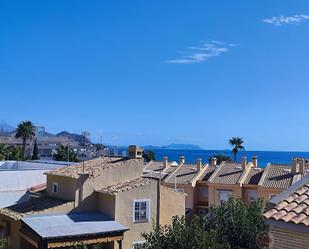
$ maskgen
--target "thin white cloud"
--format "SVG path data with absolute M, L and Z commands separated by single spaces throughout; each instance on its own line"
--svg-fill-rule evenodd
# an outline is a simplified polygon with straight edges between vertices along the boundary
M 216 57 L 228 52 L 230 47 L 234 47 L 238 45 L 234 44 L 229 44 L 219 41 L 213 41 L 215 40 L 208 42 L 204 42 L 199 46 L 191 46 L 186 49 L 186 51 L 182 52 L 180 58 L 168 60 L 164 62 L 168 63 L 183 64 L 188 64 L 199 63 L 209 59 L 209 58 Z
M 287 24 L 298 24 L 306 20 L 309 20 L 309 15 L 303 14 L 300 14 L 291 16 L 286 16 L 280 15 L 282 16 L 275 16 L 270 18 L 264 19 L 263 18 L 263 22 L 277 26 L 281 26 Z

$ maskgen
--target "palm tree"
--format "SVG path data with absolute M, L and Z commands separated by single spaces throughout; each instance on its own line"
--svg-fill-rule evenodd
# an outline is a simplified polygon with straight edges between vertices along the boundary
M 25 159 L 25 157 L 26 143 L 28 139 L 32 139 L 35 135 L 35 128 L 34 124 L 30 121 L 24 121 L 20 123 L 19 123 L 16 130 L 16 134 L 15 137 L 18 138 L 22 138 L 23 145 L 22 146 L 22 158 Z
M 246 150 L 245 149 L 243 145 L 244 142 L 242 138 L 240 137 L 231 137 L 233 138 L 229 139 L 229 144 L 234 147 L 233 148 L 232 151 L 234 155 L 234 160 L 236 163 L 237 155 L 238 151 L 242 150 Z

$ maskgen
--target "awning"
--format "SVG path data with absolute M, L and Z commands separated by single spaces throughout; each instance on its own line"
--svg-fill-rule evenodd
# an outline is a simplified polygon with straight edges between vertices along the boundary
M 80 243 L 89 244 L 102 243 L 117 240 L 122 240 L 124 232 L 128 230 L 128 228 L 105 215 L 98 212 L 92 212 L 90 213 L 78 213 L 62 214 L 40 215 L 34 215 L 28 216 L 22 219 L 22 230 L 21 228 L 22 237 L 30 243 L 38 247 L 49 248 L 55 248 L 74 245 Z

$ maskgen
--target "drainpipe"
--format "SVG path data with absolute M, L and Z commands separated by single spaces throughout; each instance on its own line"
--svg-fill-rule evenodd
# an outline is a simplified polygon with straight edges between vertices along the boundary
M 157 210 L 156 225 L 156 229 L 159 229 L 160 223 L 160 196 L 161 192 L 160 194 L 161 188 L 161 177 L 160 177 L 157 182 Z

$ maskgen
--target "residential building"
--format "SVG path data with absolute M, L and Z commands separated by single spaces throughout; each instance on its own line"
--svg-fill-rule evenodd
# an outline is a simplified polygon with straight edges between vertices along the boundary
M 37 193 L 42 191 L 42 183 L 45 187 L 46 183 L 46 177 L 44 173 L 57 168 L 62 167 L 69 164 L 65 162 L 45 161 L 0 161 L 0 208 L 6 207 L 15 204 L 27 201 L 33 193 Z
M 308 248 L 309 242 L 309 176 L 305 176 L 303 179 L 297 182 L 287 189 L 273 198 L 268 203 L 268 210 L 263 214 L 269 226 L 269 238 L 270 242 L 269 247 L 271 249 L 304 249 Z
M 46 195 L 23 203 L 0 209 L 0 224 L 2 224 L 2 232 L 9 241 L 10 245 L 13 249 L 52 248 L 64 248 L 80 243 L 88 244 L 103 243 L 109 248 L 129 248 L 143 241 L 140 233 L 152 231 L 154 225 L 171 223 L 173 215 L 185 215 L 185 194 L 163 186 L 161 186 L 159 178 L 142 175 L 145 165 L 143 159 L 139 156 L 139 147 L 130 147 L 130 157 L 103 157 L 64 167 L 46 173 L 47 179 Z

